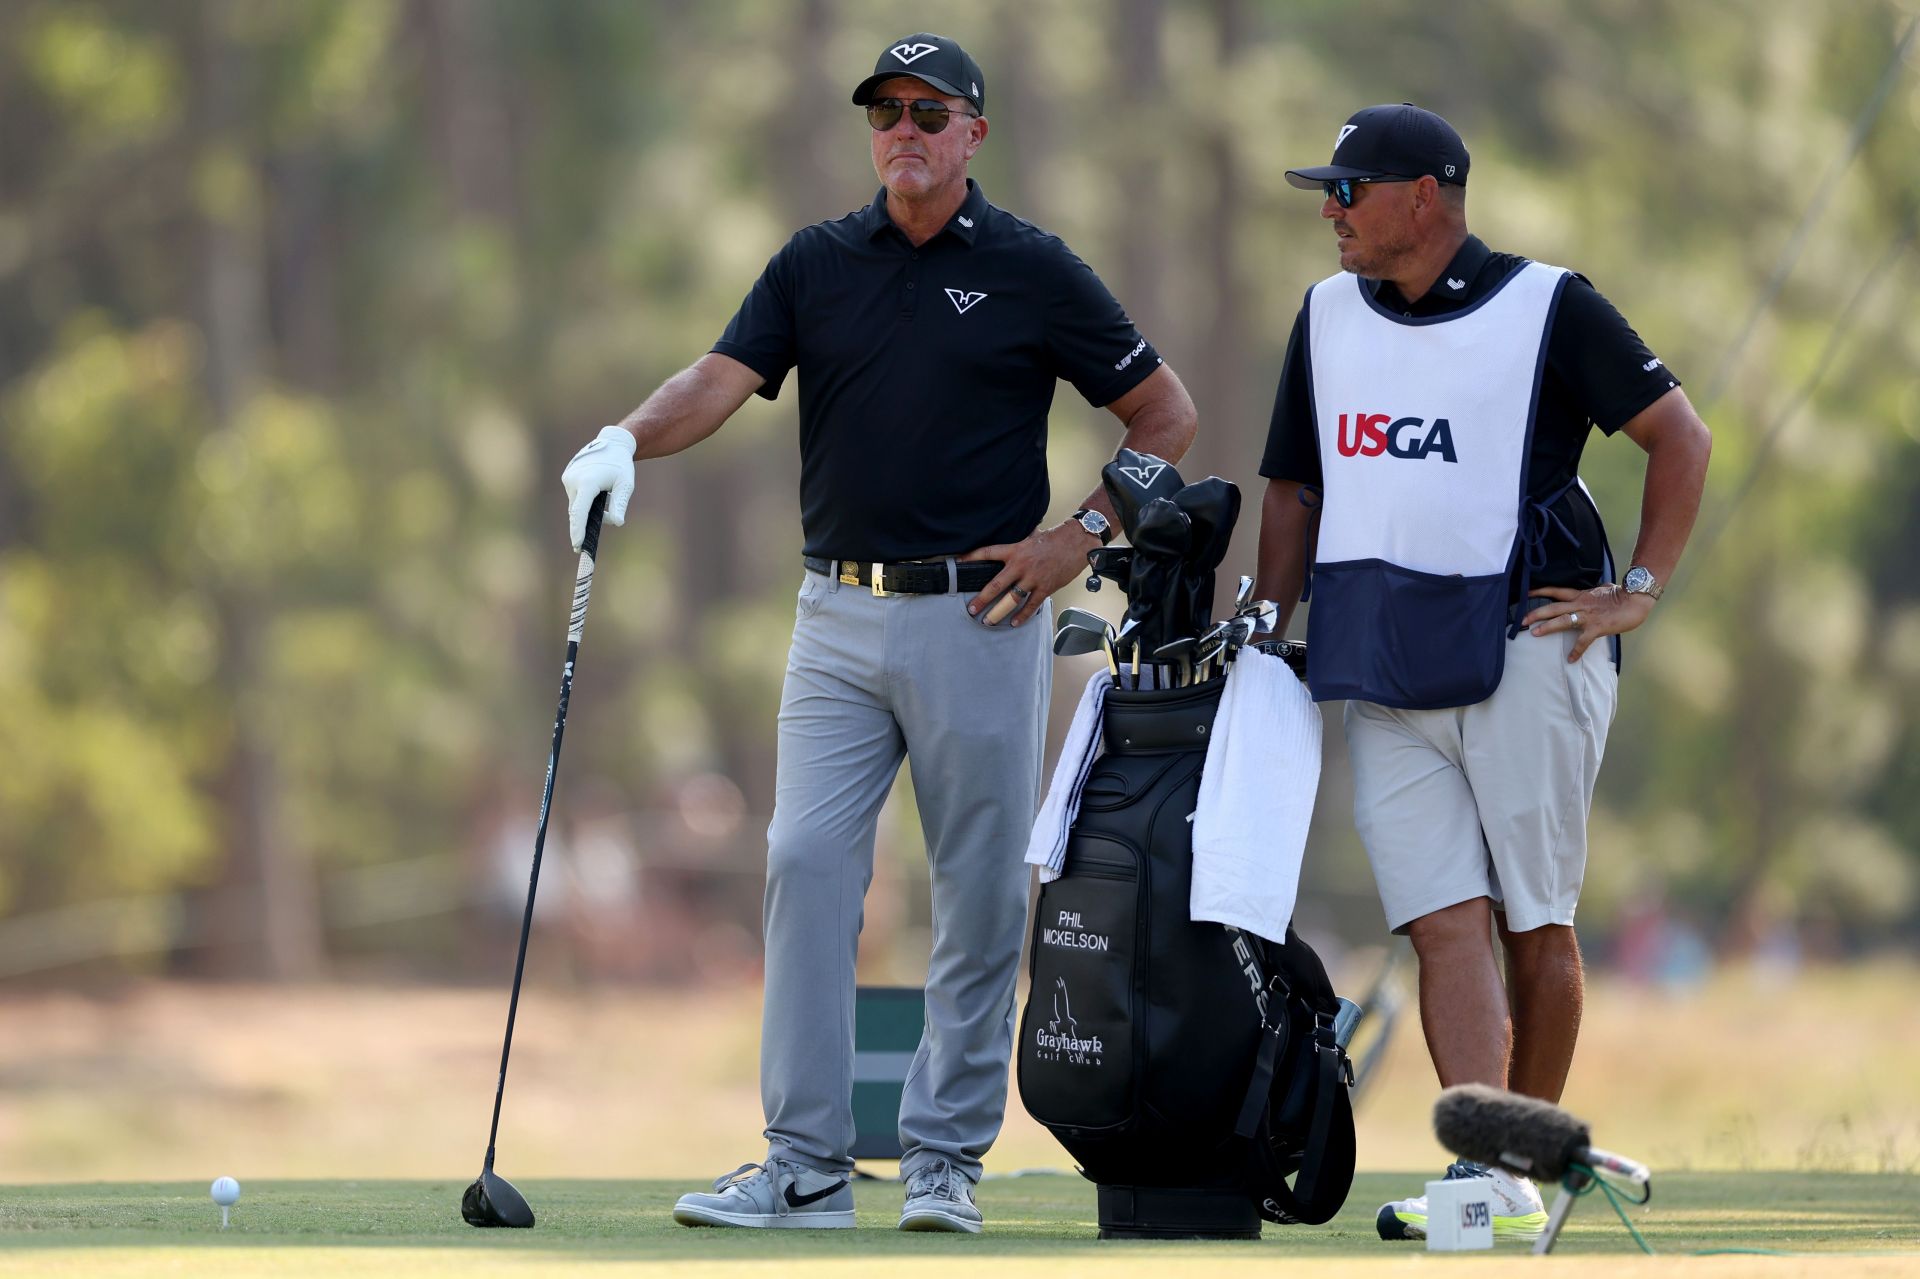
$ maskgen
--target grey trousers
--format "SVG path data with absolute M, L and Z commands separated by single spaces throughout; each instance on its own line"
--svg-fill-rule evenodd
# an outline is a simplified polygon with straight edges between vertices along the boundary
M 831 1172 L 851 1169 L 855 966 L 865 893 L 872 877 L 877 816 L 903 757 L 909 760 L 930 863 L 933 946 L 926 983 L 926 1027 L 906 1079 L 899 1124 L 905 1175 L 942 1156 L 974 1180 L 1003 1120 L 1029 879 L 1023 857 L 1037 805 L 1051 674 L 1051 606 L 1020 627 L 983 627 L 965 613 L 969 593 L 875 597 L 868 589 L 809 572 L 802 585 L 780 709 L 775 809 L 769 831 L 761 1081 L 769 1154 Z

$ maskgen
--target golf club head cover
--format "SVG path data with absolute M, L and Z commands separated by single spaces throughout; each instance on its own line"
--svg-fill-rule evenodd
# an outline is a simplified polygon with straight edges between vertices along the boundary
M 1189 571 L 1210 572 L 1217 568 L 1227 552 L 1241 507 L 1241 493 L 1235 484 L 1217 476 L 1210 476 L 1205 479 L 1186 485 L 1171 495 L 1171 500 L 1188 514 L 1192 530 L 1186 561 Z
M 1167 498 L 1154 498 L 1142 506 L 1130 535 L 1135 554 L 1128 588 L 1129 602 L 1127 618 L 1140 624 L 1139 641 L 1148 653 L 1167 642 L 1185 619 L 1178 606 L 1185 552 L 1191 537 L 1191 522 L 1187 514 Z
M 1111 501 L 1122 530 L 1131 544 L 1133 540 L 1140 509 L 1153 499 L 1168 496 L 1182 488 L 1184 482 L 1172 464 L 1154 455 L 1141 453 L 1123 447 L 1101 471 L 1103 486 Z
M 1467 1084 L 1444 1089 L 1434 1107 L 1433 1130 L 1442 1147 L 1465 1158 L 1540 1180 L 1557 1181 L 1565 1175 L 1568 1164 L 1582 1156 L 1590 1145 L 1590 1126 L 1559 1107 L 1545 1101 L 1480 1084 Z

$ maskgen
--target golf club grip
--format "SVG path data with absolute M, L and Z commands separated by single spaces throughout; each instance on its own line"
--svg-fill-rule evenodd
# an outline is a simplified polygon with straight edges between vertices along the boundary
M 569 621 L 568 640 L 576 645 L 582 636 L 597 554 L 597 550 L 608 494 L 602 491 L 594 500 L 591 506 L 582 545 Z

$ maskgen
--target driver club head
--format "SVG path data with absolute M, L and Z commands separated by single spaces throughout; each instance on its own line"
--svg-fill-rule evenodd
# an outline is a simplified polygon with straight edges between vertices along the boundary
M 512 1184 L 486 1168 L 463 1194 L 461 1205 L 462 1218 L 470 1225 L 478 1227 L 532 1228 L 535 1224 L 535 1217 L 525 1198 Z

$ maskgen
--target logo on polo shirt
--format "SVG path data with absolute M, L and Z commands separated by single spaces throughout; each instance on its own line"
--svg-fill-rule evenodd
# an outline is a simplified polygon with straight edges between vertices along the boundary
M 1339 414 L 1336 443 L 1341 456 L 1375 457 L 1384 454 L 1397 458 L 1418 460 L 1437 454 L 1446 462 L 1458 463 L 1448 418 L 1435 418 L 1429 426 L 1425 418 L 1413 416 L 1395 418 L 1385 413 L 1355 413 L 1351 415 L 1351 434 L 1349 428 L 1350 415 Z
M 923 43 L 903 44 L 892 47 L 889 51 L 904 64 L 910 64 L 918 59 L 938 50 L 937 45 Z
M 1143 337 L 1124 357 L 1113 366 L 1116 371 L 1123 371 L 1132 363 L 1134 359 L 1145 351 L 1147 344 Z
M 989 296 L 983 292 L 969 292 L 954 288 L 945 288 L 945 293 L 954 304 L 959 312 L 963 314 L 979 302 Z

